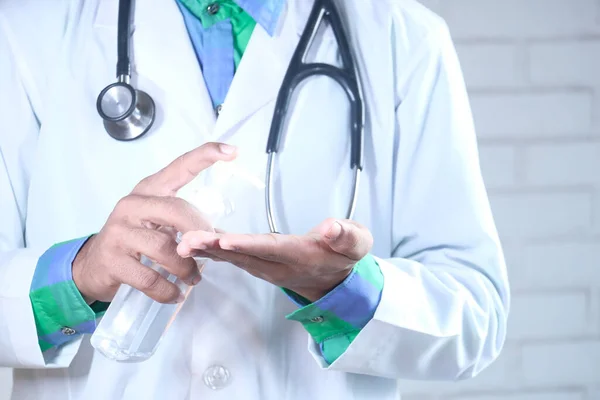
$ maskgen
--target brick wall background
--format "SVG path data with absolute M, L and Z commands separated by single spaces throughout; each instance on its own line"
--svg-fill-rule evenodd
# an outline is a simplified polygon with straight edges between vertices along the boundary
M 600 400 L 600 0 L 422 0 L 425 4 L 445 18 L 453 34 L 469 90 L 480 141 L 481 161 L 497 224 L 505 247 L 513 296 L 508 342 L 501 358 L 478 378 L 457 384 L 438 384 L 405 383 L 403 400 Z
M 497 222 L 506 251 L 513 294 L 508 343 L 500 359 L 478 378 L 457 384 L 405 383 L 403 400 L 600 400 L 600 0 L 422 0 L 425 4 L 445 18 L 453 33 L 469 89 L 480 141 L 482 165 Z M 7 371 L 0 369 L 0 399 L 5 400 L 9 388 Z

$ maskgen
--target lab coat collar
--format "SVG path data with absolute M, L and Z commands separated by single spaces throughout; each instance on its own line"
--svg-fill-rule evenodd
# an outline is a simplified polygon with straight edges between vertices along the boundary
M 216 126 L 216 140 L 226 140 L 246 120 L 264 107 L 274 104 L 290 61 L 303 31 L 314 2 L 310 0 L 287 0 L 284 5 L 279 24 L 279 31 L 272 36 L 262 27 L 257 25 L 241 60 L 225 101 Z M 267 125 L 264 133 L 265 145 L 269 126 Z
M 283 10 L 283 7 L 286 0 L 236 0 L 236 3 L 254 19 L 270 36 L 274 35 Z
M 237 5 L 253 18 L 256 23 L 264 28 L 271 36 L 275 33 L 285 0 L 233 0 Z M 215 0 L 174 0 L 192 13 L 195 17 L 200 19 L 203 27 L 208 28 L 223 19 L 218 15 L 211 15 L 208 10 L 215 2 Z

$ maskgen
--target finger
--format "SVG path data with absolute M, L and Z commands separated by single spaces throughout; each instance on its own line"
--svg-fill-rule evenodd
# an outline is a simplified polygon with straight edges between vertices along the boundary
M 223 234 L 219 240 L 219 245 L 221 249 L 260 258 L 266 260 L 289 265 L 300 265 L 316 267 L 327 265 L 333 267 L 345 264 L 347 260 L 332 251 L 325 245 L 321 242 L 317 236 L 307 235 L 300 236 L 294 235 L 266 234 Z
M 177 231 L 182 232 L 197 230 L 213 230 L 211 225 L 194 206 L 182 199 L 174 197 L 164 197 L 133 195 L 129 195 L 120 200 L 115 209 L 113 216 L 133 227 L 146 227 L 150 223 L 154 225 L 174 227 Z
M 204 251 L 204 249 L 212 248 L 217 250 L 219 248 L 218 239 L 221 234 L 205 231 L 190 231 L 183 235 L 182 236 L 180 242 L 177 247 L 178 254 L 182 257 L 195 257 L 208 258 L 214 261 L 222 262 L 227 260 L 221 259 L 213 254 L 210 254 Z
M 204 249 L 210 248 L 218 248 L 218 238 L 219 234 L 207 231 L 190 231 L 182 235 L 180 242 L 177 247 L 177 253 L 182 257 L 193 257 L 197 254 L 201 254 Z
M 211 254 L 207 253 L 205 250 L 201 250 L 190 248 L 184 244 L 185 245 L 179 244 L 177 248 L 177 251 L 180 256 L 184 258 L 209 258 L 215 261 L 225 261 L 215 257 Z
M 196 231 L 189 231 L 182 235 L 178 248 L 178 253 L 183 257 L 187 256 L 188 252 L 192 250 L 204 250 L 208 248 L 219 248 L 219 239 L 222 235 L 222 234 L 205 230 L 200 230 Z
M 354 261 L 358 261 L 364 257 L 371 250 L 373 243 L 373 237 L 369 230 L 365 227 L 355 222 L 347 220 L 340 220 L 328 219 L 316 229 L 322 233 L 323 241 L 335 252 L 341 254 Z
M 184 299 L 184 295 L 176 285 L 168 281 L 156 271 L 142 264 L 137 260 L 132 257 L 126 257 L 116 271 L 115 279 L 141 291 L 151 298 L 161 303 L 173 304 L 182 302 Z
M 195 178 L 200 172 L 209 167 L 218 161 L 230 161 L 236 158 L 236 147 L 222 143 L 210 142 L 182 155 L 158 172 L 142 180 L 134 189 L 132 193 L 144 195 L 167 196 L 172 196 L 176 194 L 178 190 Z
M 177 244 L 173 235 L 164 232 L 139 228 L 134 228 L 127 231 L 124 241 L 129 249 L 134 251 L 134 257 L 139 258 L 142 254 L 164 267 L 166 270 L 175 275 L 189 285 L 196 285 L 201 279 L 200 272 L 195 261 L 191 258 L 181 258 L 177 252 Z
M 200 250 L 192 250 L 190 253 L 190 257 L 192 257 L 196 259 L 209 259 L 216 262 L 228 262 L 227 260 L 220 258 L 213 254 L 210 254 L 204 251 Z
M 234 265 L 256 276 L 274 283 L 281 282 L 289 277 L 290 273 L 289 268 L 285 265 L 245 254 L 237 253 L 225 250 L 217 249 L 209 249 L 204 252 L 209 254 L 210 258 L 214 257 Z

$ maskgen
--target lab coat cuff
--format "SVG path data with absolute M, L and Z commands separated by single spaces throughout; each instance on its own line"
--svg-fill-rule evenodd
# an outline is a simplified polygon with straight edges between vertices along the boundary
M 77 339 L 53 351 L 42 353 L 38 343 L 35 320 L 29 295 L 33 275 L 40 255 L 44 253 L 44 249 L 32 248 L 20 249 L 6 253 L 0 273 L 0 324 L 3 328 L 0 332 L 0 361 L 0 365 L 16 368 L 64 368 L 69 366 L 79 348 L 81 340 Z
M 356 264 L 351 273 L 344 281 L 324 297 L 313 303 L 306 305 L 285 317 L 288 319 L 300 322 L 311 336 L 321 347 L 321 353 L 330 363 L 343 353 L 363 327 L 371 320 L 379 303 L 383 286 L 383 276 L 377 262 L 374 257 L 368 255 Z M 302 304 L 293 292 L 285 291 L 296 304 Z
M 397 379 L 398 364 L 402 364 L 403 358 L 398 356 L 396 352 L 401 343 L 417 342 L 426 337 L 421 333 L 422 327 L 422 322 L 427 315 L 428 310 L 426 302 L 422 301 L 423 295 L 418 296 L 420 282 L 403 271 L 403 267 L 408 269 L 413 268 L 418 264 L 414 261 L 403 259 L 397 259 L 399 266 L 382 259 L 376 258 L 379 265 L 385 281 L 380 301 L 373 317 L 334 362 L 328 362 L 321 352 L 320 345 L 309 336 L 308 349 L 319 366 L 323 369 L 349 372 Z
M 323 351 L 322 346 L 309 335 L 308 342 L 308 350 L 321 368 L 331 370 L 351 371 L 355 373 L 381 375 L 382 370 L 379 366 L 381 355 L 393 348 L 392 344 L 397 342 L 398 332 L 394 325 L 389 323 L 398 312 L 397 301 L 400 289 L 406 287 L 402 278 L 402 274 L 397 267 L 379 258 L 374 258 L 378 265 L 382 274 L 382 285 L 386 281 L 382 288 L 381 297 L 373 316 L 339 355 L 333 360 L 328 360 Z
M 85 237 L 57 244 L 48 249 L 38 260 L 29 295 L 35 319 L 39 345 L 43 352 L 73 340 L 82 334 L 91 333 L 95 330 L 97 320 L 107 308 L 109 304 L 97 302 L 90 306 L 85 301 L 72 279 L 72 262 L 79 251 L 89 237 Z

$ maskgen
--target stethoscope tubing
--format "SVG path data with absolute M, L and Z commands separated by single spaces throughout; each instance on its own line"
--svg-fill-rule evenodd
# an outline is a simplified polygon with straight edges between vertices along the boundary
M 351 135 L 351 145 L 350 166 L 353 172 L 353 184 L 348 208 L 346 214 L 346 219 L 353 219 L 356 207 L 360 183 L 360 177 L 363 167 L 364 123 L 365 107 L 360 82 L 360 75 L 348 42 L 345 28 L 333 0 L 316 0 L 298 45 L 293 55 L 282 83 L 276 102 L 266 150 L 268 156 L 265 180 L 266 184 L 265 201 L 266 211 L 269 228 L 272 233 L 280 233 L 275 217 L 273 195 L 275 160 L 281 144 L 285 119 L 294 91 L 303 80 L 316 75 L 326 76 L 336 81 L 343 89 L 350 103 Z M 306 56 L 321 25 L 325 19 L 329 21 L 338 44 L 343 66 L 342 68 L 322 63 L 305 63 Z
M 346 218 L 353 219 L 356 208 L 363 164 L 364 127 L 365 109 L 360 81 L 360 75 L 348 39 L 347 32 L 333 0 L 315 0 L 310 16 L 287 70 L 277 97 L 266 149 L 268 156 L 265 180 L 266 184 L 265 203 L 269 228 L 272 233 L 279 233 L 274 210 L 273 193 L 275 162 L 282 141 L 284 124 L 294 91 L 302 81 L 313 76 L 326 76 L 336 81 L 343 89 L 350 103 L 350 128 L 351 142 L 350 167 L 353 172 L 353 183 Z M 117 52 L 118 56 L 116 71 L 117 82 L 106 87 L 98 97 L 97 104 L 98 112 L 103 119 L 105 128 L 111 137 L 118 140 L 134 140 L 144 135 L 152 126 L 155 116 L 155 107 L 153 99 L 146 93 L 134 88 L 131 84 L 130 40 L 131 18 L 134 5 L 133 0 L 119 0 Z M 337 41 L 342 61 L 342 68 L 323 63 L 305 63 L 307 54 L 321 25 L 325 20 L 329 22 Z M 132 103 L 122 116 L 109 116 L 102 108 L 102 99 L 110 89 L 118 85 L 132 90 Z

